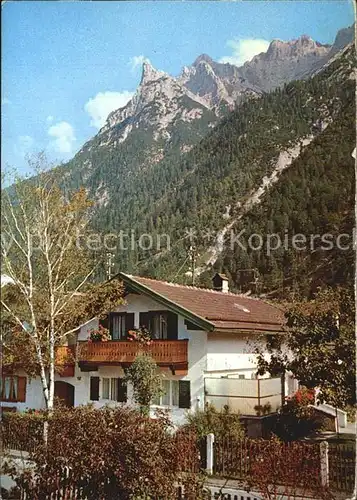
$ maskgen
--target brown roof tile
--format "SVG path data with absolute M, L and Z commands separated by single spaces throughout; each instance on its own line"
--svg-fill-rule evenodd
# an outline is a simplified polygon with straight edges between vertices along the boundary
M 271 331 L 282 331 L 284 322 L 284 312 L 276 306 L 259 299 L 231 293 L 225 293 L 209 289 L 205 289 L 161 281 L 148 278 L 127 275 L 120 273 L 123 278 L 127 277 L 139 284 L 164 297 L 170 301 L 198 316 L 207 320 L 213 324 L 215 329 L 226 330 Z

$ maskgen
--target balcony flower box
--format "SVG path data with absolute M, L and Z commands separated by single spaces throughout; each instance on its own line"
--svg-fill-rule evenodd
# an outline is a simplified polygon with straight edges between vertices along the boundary
M 112 339 L 111 338 L 111 337 L 108 329 L 104 328 L 101 324 L 97 329 L 93 328 L 89 331 L 88 341 L 89 343 L 96 342 L 106 342 Z
M 143 327 L 139 327 L 139 328 L 128 331 L 128 340 L 132 342 L 134 341 L 144 346 L 145 345 L 150 346 L 153 342 L 153 340 L 150 331 Z

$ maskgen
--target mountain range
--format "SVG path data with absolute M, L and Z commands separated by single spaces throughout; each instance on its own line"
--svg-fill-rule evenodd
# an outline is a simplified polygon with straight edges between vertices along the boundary
M 138 249 L 116 253 L 116 264 L 121 270 L 186 281 L 187 242 L 184 237 L 184 228 L 193 227 L 201 234 L 205 228 L 215 235 L 211 242 L 200 234 L 195 241 L 200 253 L 197 264 L 197 279 L 204 282 L 205 272 L 213 266 L 228 273 L 238 286 L 237 266 L 248 265 L 259 270 L 265 284 L 262 289 L 272 289 L 275 285 L 270 279 L 272 263 L 242 258 L 227 252 L 226 238 L 229 230 L 261 208 L 273 189 L 281 185 L 288 166 L 290 172 L 306 153 L 314 148 L 343 117 L 350 116 L 353 129 L 353 116 L 345 110 L 354 101 L 354 51 L 352 46 L 354 26 L 338 32 L 333 46 L 321 44 L 304 35 L 289 42 L 273 40 L 268 49 L 240 67 L 214 61 L 206 54 L 201 55 L 176 78 L 156 69 L 148 62 L 144 62 L 141 81 L 136 93 L 126 106 L 112 112 L 98 134 L 86 143 L 70 162 L 60 168 L 62 182 L 68 189 L 84 185 L 95 202 L 92 219 L 93 230 L 104 232 L 134 231 L 138 234 L 145 232 L 154 235 L 168 233 L 175 246 L 168 252 Z M 337 148 L 344 138 L 337 135 L 334 142 Z M 279 262 L 275 262 L 274 273 Z

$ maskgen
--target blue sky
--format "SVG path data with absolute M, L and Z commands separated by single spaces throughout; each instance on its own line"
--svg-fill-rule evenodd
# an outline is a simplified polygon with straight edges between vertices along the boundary
M 110 110 L 124 104 L 135 90 L 140 80 L 142 59 L 147 57 L 155 67 L 174 75 L 179 74 L 183 66 L 191 64 L 200 53 L 207 53 L 214 59 L 240 63 L 264 49 L 273 38 L 288 40 L 306 34 L 323 43 L 332 43 L 338 30 L 354 22 L 353 1 L 290 1 L 203 2 L 62 2 L 58 1 L 38 2 L 33 1 L 7 2 L 2 9 L 2 162 L 26 171 L 25 154 L 45 150 L 53 161 L 64 161 L 72 157 L 85 141 L 95 134 Z

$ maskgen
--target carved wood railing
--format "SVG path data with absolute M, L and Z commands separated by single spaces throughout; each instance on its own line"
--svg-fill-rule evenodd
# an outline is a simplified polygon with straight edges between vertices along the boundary
M 151 355 L 158 365 L 163 364 L 184 364 L 188 362 L 188 340 L 153 340 L 151 344 L 142 346 L 137 342 L 125 341 L 89 342 L 78 342 L 77 358 L 79 362 L 110 363 L 110 362 L 121 363 L 129 363 L 133 362 L 140 351 L 148 353 Z

